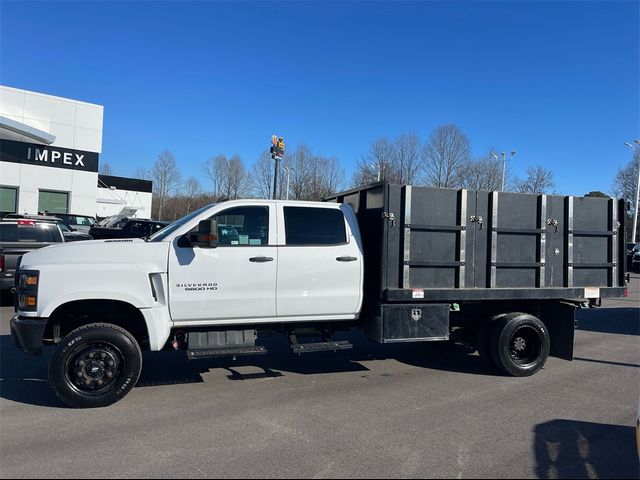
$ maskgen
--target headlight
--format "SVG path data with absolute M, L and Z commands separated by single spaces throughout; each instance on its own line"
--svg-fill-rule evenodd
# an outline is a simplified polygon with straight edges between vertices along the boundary
M 26 273 L 20 273 L 19 282 L 19 287 L 21 288 L 38 287 L 38 272 L 32 272 Z
M 28 311 L 37 311 L 37 302 L 39 278 L 39 271 L 31 270 L 22 270 L 18 272 L 17 301 L 18 299 L 17 306 L 19 310 Z

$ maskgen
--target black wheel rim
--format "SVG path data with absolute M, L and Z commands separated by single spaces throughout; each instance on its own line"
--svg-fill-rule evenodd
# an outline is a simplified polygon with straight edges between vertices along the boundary
M 68 384 L 75 390 L 83 394 L 98 396 L 108 392 L 114 388 L 124 369 L 124 360 L 123 356 L 118 348 L 108 343 L 101 342 L 84 345 L 70 355 L 66 363 L 65 372 Z
M 539 331 L 531 326 L 523 326 L 516 330 L 511 337 L 509 344 L 511 359 L 517 364 L 521 366 L 527 366 L 533 364 L 540 356 L 542 348 L 542 339 Z

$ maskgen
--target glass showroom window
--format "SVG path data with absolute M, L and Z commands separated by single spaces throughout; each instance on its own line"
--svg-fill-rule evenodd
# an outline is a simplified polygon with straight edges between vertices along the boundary
M 0 212 L 5 213 L 17 213 L 17 187 L 0 186 Z
M 69 194 L 66 192 L 60 192 L 40 190 L 39 194 L 38 211 L 44 213 L 68 213 L 68 200 Z

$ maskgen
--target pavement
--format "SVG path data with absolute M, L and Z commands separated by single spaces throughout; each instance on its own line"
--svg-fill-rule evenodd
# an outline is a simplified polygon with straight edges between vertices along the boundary
M 105 409 L 75 410 L 62 406 L 46 383 L 49 349 L 43 357 L 26 357 L 11 345 L 8 328 L 12 307 L 0 307 L 0 478 L 49 477 L 53 478 L 108 477 L 352 477 L 563 478 L 639 478 L 640 474 L 635 439 L 640 373 L 640 277 L 634 274 L 628 298 L 606 301 L 600 309 L 580 310 L 574 362 L 550 358 L 544 369 L 528 379 L 501 376 L 466 347 L 435 344 L 376 345 L 356 333 L 345 334 L 355 349 L 336 353 L 326 352 L 293 356 L 284 338 L 268 339 L 268 356 L 188 362 L 182 353 L 146 353 L 141 381 L 123 401 Z

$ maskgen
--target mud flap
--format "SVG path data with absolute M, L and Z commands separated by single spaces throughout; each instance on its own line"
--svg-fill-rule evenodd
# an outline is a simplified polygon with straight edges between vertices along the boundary
M 564 302 L 543 305 L 541 319 L 549 331 L 550 337 L 550 356 L 572 361 L 574 354 L 574 342 L 576 325 L 575 312 L 577 307 L 573 304 Z

